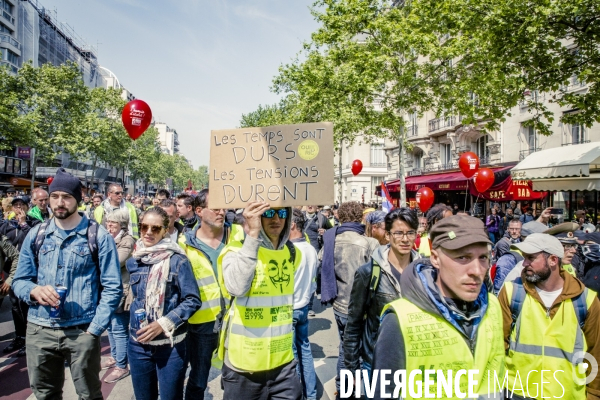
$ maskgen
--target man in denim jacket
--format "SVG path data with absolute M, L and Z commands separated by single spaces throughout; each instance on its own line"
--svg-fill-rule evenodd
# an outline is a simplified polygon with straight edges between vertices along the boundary
M 100 374 L 100 335 L 108 327 L 111 315 L 117 307 L 122 297 L 122 285 L 117 251 L 113 240 L 104 228 L 99 227 L 97 236 L 98 258 L 98 265 L 94 262 L 88 242 L 88 219 L 76 211 L 81 198 L 81 184 L 77 178 L 59 169 L 50 187 L 50 205 L 54 216 L 44 233 L 44 240 L 37 255 L 33 254 L 33 246 L 39 230 L 39 225 L 30 231 L 23 244 L 16 274 L 13 281 L 13 290 L 19 298 L 29 304 L 27 335 L 27 360 L 30 385 L 37 399 L 61 398 L 64 379 L 64 362 L 69 362 L 75 388 L 80 399 L 102 399 Z M 67 288 L 66 300 L 62 304 L 55 289 L 59 285 Z M 60 306 L 59 318 L 50 318 L 51 306 Z

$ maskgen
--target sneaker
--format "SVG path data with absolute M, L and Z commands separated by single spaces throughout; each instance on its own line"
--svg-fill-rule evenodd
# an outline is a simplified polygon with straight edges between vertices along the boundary
M 25 338 L 19 337 L 17 336 L 7 347 L 3 349 L 3 353 L 5 354 L 13 352 L 22 348 L 25 346 Z
M 316 315 L 314 311 L 313 310 L 309 310 L 308 312 L 308 316 L 310 317 L 314 317 Z
M 26 356 L 26 346 L 24 346 L 17 352 L 16 356 L 18 357 L 21 357 Z
M 130 371 L 126 368 L 122 369 L 124 368 L 115 367 L 113 371 L 104 379 L 104 382 L 109 383 L 114 383 L 130 375 Z
M 116 360 L 111 357 L 110 357 L 101 363 L 101 369 L 104 370 L 112 368 L 116 366 Z

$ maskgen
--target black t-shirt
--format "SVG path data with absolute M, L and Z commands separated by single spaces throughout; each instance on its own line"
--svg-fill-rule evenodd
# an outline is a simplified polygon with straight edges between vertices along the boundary
M 306 222 L 304 227 L 304 231 L 307 235 L 310 241 L 310 243 L 315 249 L 318 253 L 322 246 L 322 240 L 320 240 L 318 230 L 321 229 L 329 229 L 332 227 L 330 223 L 326 217 L 320 213 L 316 213 L 311 219 L 307 214 L 306 218 Z

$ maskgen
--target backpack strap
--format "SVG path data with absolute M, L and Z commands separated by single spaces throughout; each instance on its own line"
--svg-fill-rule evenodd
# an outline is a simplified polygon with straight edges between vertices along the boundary
M 90 218 L 88 221 L 87 237 L 88 245 L 93 260 L 96 266 L 99 268 L 99 257 L 98 252 L 99 254 L 98 243 L 98 236 L 99 224 L 94 220 Z
M 369 294 L 367 298 L 366 309 L 370 306 L 372 300 L 375 295 L 380 280 L 381 274 L 381 268 L 379 264 L 371 257 L 371 276 L 369 284 Z
M 577 296 L 571 299 L 578 321 L 579 327 L 583 330 L 587 316 L 588 309 L 586 301 L 588 292 L 588 288 L 585 288 L 584 291 Z
M 510 332 L 512 332 L 516 324 L 517 319 L 522 309 L 526 296 L 526 292 L 523 286 L 521 278 L 519 278 L 512 282 L 513 286 L 512 297 L 511 296 L 510 306 L 512 322 L 511 325 Z
M 287 240 L 285 244 L 288 249 L 290 253 L 290 257 L 289 261 L 293 264 L 295 264 L 296 254 L 296 249 L 294 245 L 291 241 Z
M 33 241 L 31 249 L 34 256 L 34 261 L 37 268 L 39 264 L 38 261 L 38 254 L 42 246 L 45 239 L 45 233 L 49 225 L 51 220 L 50 219 L 45 221 L 41 224 L 34 241 Z

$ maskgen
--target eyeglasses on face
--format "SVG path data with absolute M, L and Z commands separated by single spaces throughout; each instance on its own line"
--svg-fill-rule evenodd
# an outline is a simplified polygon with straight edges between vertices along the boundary
M 563 244 L 563 248 L 566 250 L 575 249 L 578 247 L 578 244 Z
M 117 195 L 122 195 L 123 193 L 123 191 L 115 191 L 110 193 Z
M 393 238 L 397 240 L 402 239 L 405 235 L 407 239 L 412 240 L 416 238 L 416 231 L 412 230 L 406 232 L 398 231 L 390 232 Z
M 140 233 L 148 232 L 146 231 L 150 230 L 152 234 L 158 234 L 163 228 L 163 226 L 154 225 L 144 224 L 146 223 L 141 223 L 140 225 L 139 223 Z
M 277 214 L 280 219 L 286 219 L 288 213 L 287 209 L 281 209 L 277 210 L 273 209 L 269 209 L 262 214 L 262 217 L 268 218 L 272 218 Z

